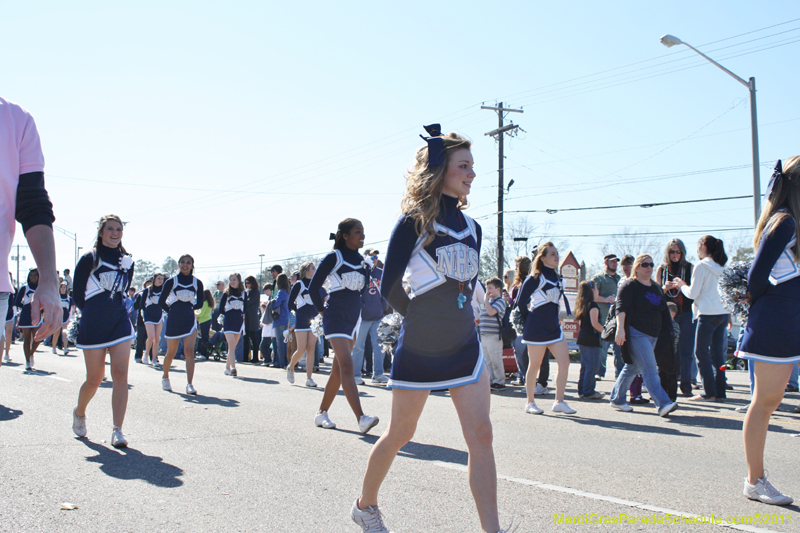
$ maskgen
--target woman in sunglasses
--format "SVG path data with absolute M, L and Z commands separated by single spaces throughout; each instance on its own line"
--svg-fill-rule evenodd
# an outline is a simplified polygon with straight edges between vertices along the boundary
M 642 254 L 635 259 L 631 276 L 620 284 L 616 299 L 617 327 L 615 342 L 622 347 L 622 353 L 625 364 L 616 381 L 611 398 L 611 406 L 619 411 L 629 412 L 634 410 L 626 401 L 626 393 L 632 381 L 637 374 L 641 374 L 660 416 L 665 417 L 679 406 L 676 402 L 671 401 L 661 385 L 655 355 L 655 347 L 663 327 L 672 332 L 672 321 L 662 289 L 652 278 L 654 264 L 650 255 Z
M 683 282 L 690 287 L 694 269 L 694 265 L 686 260 L 686 247 L 680 239 L 674 238 L 667 243 L 662 264 L 657 269 L 655 279 L 661 286 L 667 301 L 675 303 L 678 309 L 675 319 L 680 328 L 681 333 L 679 341 L 680 365 L 680 390 L 684 396 L 691 397 L 693 384 L 696 383 L 697 366 L 694 354 L 694 348 L 696 324 L 692 309 L 693 299 L 690 298 L 686 289 L 681 290 L 677 283 Z

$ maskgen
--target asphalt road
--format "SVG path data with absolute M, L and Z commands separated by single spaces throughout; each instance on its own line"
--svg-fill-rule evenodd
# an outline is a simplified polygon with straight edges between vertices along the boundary
M 123 451 L 111 448 L 111 383 L 104 383 L 87 410 L 88 438 L 78 440 L 71 431 L 71 414 L 85 370 L 78 351 L 64 358 L 40 348 L 34 373 L 24 373 L 21 345 L 12 346 L 12 363 L 0 367 L 0 531 L 19 532 L 357 532 L 348 512 L 359 490 L 368 452 L 388 423 L 391 393 L 382 386 L 360 386 L 364 411 L 381 416 L 381 422 L 367 437 L 358 433 L 355 419 L 341 393 L 329 413 L 339 429 L 323 431 L 312 424 L 322 390 L 288 385 L 281 370 L 240 363 L 238 378 L 223 376 L 224 362 L 199 361 L 195 379 L 198 397 L 184 395 L 183 361 L 177 361 L 172 372 L 173 394 L 161 391 L 159 371 L 131 362 L 130 399 L 124 429 L 131 445 Z M 579 365 L 572 364 L 566 398 L 579 412 L 572 416 L 550 414 L 551 394 L 537 402 L 547 410 L 543 417 L 524 414 L 525 399 L 518 389 L 491 397 L 500 511 L 504 526 L 513 519 L 522 531 L 798 531 L 800 507 L 777 508 L 746 500 L 741 493 L 745 467 L 741 441 L 742 415 L 732 409 L 747 402 L 747 373 L 729 372 L 729 382 L 735 386 L 726 403 L 697 405 L 680 399 L 680 409 L 669 419 L 658 418 L 653 407 L 638 407 L 632 414 L 612 410 L 605 401 L 578 401 L 575 391 Z M 413 440 L 401 451 L 383 487 L 380 502 L 388 525 L 396 532 L 478 532 L 480 528 L 466 478 L 467 453 L 454 409 L 447 393 L 433 393 L 429 399 Z M 771 422 L 765 460 L 773 482 L 780 489 L 800 499 L 800 416 L 792 412 L 800 397 L 791 393 Z M 655 523 L 677 519 L 668 513 L 709 517 L 758 525 L 736 526 Z M 568 517 L 605 520 L 626 519 L 617 524 L 569 525 Z M 597 389 L 609 393 L 614 382 L 603 380 Z M 324 386 L 328 365 L 314 378 Z M 74 503 L 78 509 L 61 511 L 61 503 Z

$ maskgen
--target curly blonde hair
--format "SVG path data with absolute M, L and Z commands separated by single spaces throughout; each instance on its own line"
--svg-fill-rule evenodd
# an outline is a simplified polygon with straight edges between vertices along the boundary
M 415 220 L 415 228 L 418 235 L 426 234 L 423 246 L 430 244 L 436 235 L 433 225 L 440 213 L 440 198 L 445 174 L 452 154 L 456 151 L 463 149 L 471 150 L 471 141 L 451 131 L 442 137 L 445 155 L 444 165 L 428 168 L 428 149 L 427 145 L 420 147 L 416 152 L 414 165 L 406 172 L 406 190 L 401 203 L 401 212 Z M 459 197 L 458 204 L 458 209 L 465 209 L 469 204 L 465 197 Z

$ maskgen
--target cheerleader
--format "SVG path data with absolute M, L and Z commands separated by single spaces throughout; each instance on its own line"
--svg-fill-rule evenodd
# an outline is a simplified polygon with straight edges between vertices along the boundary
M 312 378 L 316 344 L 317 338 L 311 330 L 311 320 L 318 314 L 311 297 L 310 290 L 310 285 L 316 269 L 312 262 L 304 262 L 300 267 L 298 279 L 292 287 L 289 299 L 289 310 L 295 311 L 296 317 L 294 330 L 297 348 L 287 368 L 287 379 L 288 383 L 294 383 L 294 367 L 301 359 L 307 350 L 306 369 L 307 379 L 305 385 L 309 387 L 318 387 Z
M 179 346 L 180 341 L 183 340 L 187 379 L 186 394 L 193 395 L 198 393 L 192 384 L 195 364 L 194 357 L 194 351 L 197 325 L 194 310 L 202 309 L 203 301 L 202 295 L 204 290 L 202 282 L 193 275 L 194 260 L 191 255 L 185 254 L 179 258 L 179 273 L 166 281 L 159 300 L 159 304 L 163 310 L 167 312 L 166 328 L 167 350 L 163 366 L 162 389 L 166 391 L 172 391 L 169 375 L 170 366 Z
M 524 281 L 516 304 L 525 320 L 522 343 L 527 345 L 529 360 L 526 382 L 531 383 L 548 349 L 555 356 L 558 366 L 555 401 L 551 411 L 566 414 L 577 413 L 564 400 L 568 370 L 570 362 L 567 344 L 559 320 L 559 301 L 564 295 L 561 279 L 556 270 L 559 263 L 559 254 L 552 242 L 546 242 L 538 247 L 533 262 L 533 273 Z M 535 391 L 529 385 L 526 389 L 527 401 L 525 412 L 531 414 L 542 414 L 543 410 L 535 404 Z
M 44 320 L 42 316 L 36 325 L 32 324 L 32 308 L 31 303 L 39 281 L 39 276 L 38 269 L 34 268 L 29 271 L 26 284 L 21 287 L 17 293 L 15 302 L 15 306 L 20 309 L 18 316 L 18 328 L 23 332 L 23 349 L 26 361 L 25 368 L 28 372 L 34 370 L 34 354 L 41 341 L 35 341 L 35 335 Z
M 16 292 L 14 288 L 13 278 L 11 273 L 9 273 L 11 288 L 11 293 L 9 297 L 6 315 L 4 325 L 4 345 L 5 349 L 4 362 L 8 363 L 11 362 L 10 354 L 9 352 L 13 337 L 14 324 L 16 317 L 14 301 Z
M 79 437 L 86 437 L 86 408 L 96 392 L 105 375 L 105 355 L 109 352 L 113 386 L 112 399 L 113 425 L 111 444 L 117 448 L 126 447 L 128 443 L 121 430 L 126 411 L 128 396 L 128 368 L 131 344 L 134 333 L 123 298 L 133 278 L 134 265 L 131 257 L 122 245 L 123 223 L 117 215 L 107 215 L 100 219 L 98 234 L 94 249 L 79 260 L 75 270 L 73 293 L 75 303 L 81 311 L 76 347 L 83 350 L 87 374 L 86 379 L 80 389 L 77 406 L 73 409 L 73 431 Z
M 66 357 L 69 351 L 68 347 L 69 343 L 67 336 L 67 329 L 64 325 L 68 325 L 74 311 L 75 307 L 73 299 L 68 293 L 68 284 L 65 282 L 61 282 L 59 289 L 62 312 L 62 325 L 52 338 L 52 350 L 55 355 L 57 353 L 56 348 L 58 338 L 60 335 L 62 342 L 63 353 Z
M 780 405 L 794 364 L 800 362 L 800 329 L 796 326 L 800 320 L 800 212 L 800 155 L 787 160 L 785 167 L 778 161 L 765 193 L 765 204 L 755 230 L 754 247 L 757 251 L 748 274 L 748 293 L 745 297 L 751 301 L 749 313 L 738 356 L 748 360 L 753 370 L 754 388 L 751 403 L 744 420 L 743 433 L 748 475 L 744 482 L 744 494 L 747 498 L 775 505 L 791 505 L 793 498 L 780 492 L 768 481 L 764 465 L 764 451 L 770 416 Z
M 244 331 L 244 311 L 247 300 L 247 294 L 244 290 L 241 276 L 238 272 L 229 276 L 229 282 L 220 300 L 220 314 L 224 316 L 223 329 L 228 349 L 224 374 L 237 377 L 235 350 Z
M 469 481 L 483 531 L 494 533 L 500 531 L 497 508 L 496 470 L 492 444 L 489 377 L 477 334 L 473 312 L 469 303 L 477 280 L 482 229 L 475 221 L 462 213 L 475 176 L 470 141 L 454 133 L 439 137 L 439 125 L 425 127 L 432 136 L 426 139 L 428 145 L 417 150 L 415 165 L 408 171 L 405 194 L 401 206 L 402 214 L 391 235 L 380 291 L 392 307 L 404 317 L 387 386 L 392 388 L 392 412 L 389 427 L 372 448 L 363 482 L 361 495 L 352 506 L 351 518 L 367 532 L 388 532 L 378 508 L 378 491 L 398 451 L 412 438 L 420 415 L 431 390 L 449 388 L 469 451 Z M 412 291 L 410 296 L 404 291 L 402 281 L 404 273 Z
M 364 229 L 360 221 L 349 218 L 339 223 L 337 234 L 331 236 L 335 240 L 334 250 L 324 257 L 311 280 L 309 291 L 312 302 L 317 311 L 322 314 L 324 335 L 330 342 L 335 354 L 329 379 L 325 387 L 321 404 L 314 421 L 316 426 L 331 429 L 337 427 L 329 418 L 327 413 L 341 386 L 357 420 L 359 430 L 363 435 L 380 422 L 378 417 L 372 417 L 363 413 L 353 371 L 352 349 L 360 317 L 362 302 L 362 293 L 365 289 L 369 274 L 368 268 L 358 250 L 364 245 Z M 307 368 L 313 369 L 315 344 L 308 344 Z M 321 290 L 326 278 L 330 284 L 328 301 L 324 301 Z M 312 333 L 309 338 L 316 340 Z
M 164 316 L 164 312 L 159 303 L 164 286 L 164 275 L 160 273 L 156 273 L 153 277 L 152 285 L 144 289 L 142 293 L 140 302 L 143 310 L 142 314 L 147 335 L 144 358 L 145 364 L 152 364 L 153 368 L 157 368 L 158 364 L 158 359 L 159 343 L 163 326 Z

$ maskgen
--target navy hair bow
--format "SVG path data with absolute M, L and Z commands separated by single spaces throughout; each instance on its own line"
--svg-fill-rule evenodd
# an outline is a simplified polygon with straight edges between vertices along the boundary
M 443 138 L 441 132 L 441 128 L 440 124 L 430 124 L 423 127 L 430 136 L 428 137 L 421 135 L 419 136 L 427 142 L 428 148 L 428 169 L 438 166 L 444 166 L 445 158 Z
M 330 233 L 329 236 L 329 240 L 336 240 L 336 234 L 334 233 Z
M 777 183 L 783 176 L 782 168 L 782 164 L 781 160 L 778 160 L 775 167 L 772 175 L 768 183 L 765 195 L 765 199 L 769 199 L 769 198 L 772 193 L 774 188 Z

